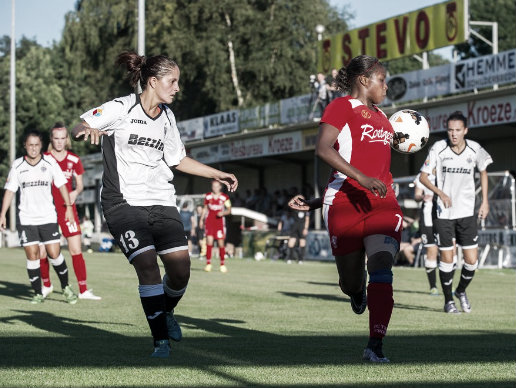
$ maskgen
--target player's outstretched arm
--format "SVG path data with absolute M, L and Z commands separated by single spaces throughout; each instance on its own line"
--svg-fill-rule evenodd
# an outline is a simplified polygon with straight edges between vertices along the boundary
M 6 216 L 7 210 L 8 210 L 14 196 L 14 192 L 5 189 L 2 203 L 2 207 L 0 213 L 0 230 L 3 231 L 6 229 Z
M 238 186 L 238 181 L 236 177 L 232 174 L 221 171 L 206 165 L 186 156 L 181 161 L 175 168 L 182 172 L 187 173 L 193 175 L 214 179 L 220 182 L 225 185 L 230 192 L 235 192 Z
M 315 198 L 307 200 L 301 195 L 298 194 L 289 200 L 288 205 L 291 209 L 299 211 L 306 211 L 315 210 L 321 208 L 323 203 L 323 198 Z
M 73 128 L 72 133 L 72 139 L 79 141 L 81 140 L 86 141 L 88 140 L 88 137 L 90 137 L 90 143 L 93 144 L 98 145 L 100 140 L 101 136 L 106 134 L 106 132 L 95 128 L 91 128 L 85 121 L 83 121 Z
M 355 180 L 363 187 L 370 191 L 376 196 L 385 197 L 387 192 L 387 187 L 381 180 L 367 176 L 347 162 L 342 157 L 333 147 L 339 134 L 339 130 L 330 124 L 322 123 L 320 126 L 316 147 L 316 155 L 328 164 L 333 168 L 342 173 Z

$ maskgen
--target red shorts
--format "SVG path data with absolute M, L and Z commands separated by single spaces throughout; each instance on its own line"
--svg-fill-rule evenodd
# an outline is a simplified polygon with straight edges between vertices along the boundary
M 207 236 L 211 236 L 218 240 L 219 239 L 225 239 L 225 230 L 226 232 L 224 218 L 220 217 L 222 218 L 210 219 L 206 219 L 205 234 Z
M 73 205 L 73 210 L 75 222 L 71 223 L 65 220 L 66 206 L 62 206 L 56 205 L 58 223 L 60 227 L 62 234 L 65 238 L 71 237 L 77 235 L 81 235 L 80 223 L 76 207 L 77 206 Z
M 403 216 L 397 201 L 394 197 L 386 197 L 388 198 L 371 200 L 365 199 L 366 203 L 358 203 L 365 201 L 342 202 L 338 202 L 332 205 L 324 205 L 323 209 L 325 222 L 329 233 L 333 256 L 342 256 L 352 252 L 364 249 L 364 238 L 373 235 L 382 235 L 389 236 L 396 240 L 399 244 L 401 240 L 402 224 Z

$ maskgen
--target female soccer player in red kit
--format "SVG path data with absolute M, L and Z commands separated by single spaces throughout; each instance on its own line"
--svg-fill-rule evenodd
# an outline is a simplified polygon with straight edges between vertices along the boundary
M 327 106 L 321 120 L 315 153 L 332 167 L 332 172 L 322 200 L 304 202 L 295 197 L 289 206 L 302 210 L 323 206 L 323 212 L 338 270 L 340 289 L 350 297 L 353 311 L 358 314 L 363 313 L 367 305 L 370 314 L 369 319 L 370 338 L 363 355 L 364 360 L 375 362 L 389 362 L 382 352 L 382 340 L 386 333 L 393 307 L 392 270 L 393 259 L 399 248 L 402 225 L 402 213 L 392 188 L 392 177 L 390 171 L 391 154 L 390 143 L 394 132 L 385 114 L 376 106 L 385 98 L 387 87 L 385 80 L 386 74 L 384 67 L 376 58 L 363 55 L 352 59 L 347 67 L 340 69 L 336 81 L 339 91 L 349 91 L 350 95 L 336 99 Z M 370 280 L 366 290 L 365 256 Z

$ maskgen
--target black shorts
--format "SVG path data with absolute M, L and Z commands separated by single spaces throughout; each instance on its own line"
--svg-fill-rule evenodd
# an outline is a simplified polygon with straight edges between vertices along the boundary
M 438 219 L 434 220 L 436 227 L 438 243 L 440 250 L 449 250 L 453 249 L 453 239 L 455 238 L 457 243 L 464 249 L 470 249 L 478 247 L 477 218 L 474 216 L 451 220 L 445 219 Z
M 19 225 L 19 233 L 20 245 L 24 247 L 27 246 L 39 244 L 41 243 L 44 244 L 60 243 L 60 237 L 59 228 L 57 223 L 49 223 L 51 224 L 35 225 Z
M 436 246 L 436 236 L 437 232 L 435 226 L 435 221 L 436 217 L 434 212 L 430 215 L 425 215 L 422 208 L 420 216 L 420 228 L 421 240 L 425 248 L 426 247 Z
M 104 215 L 110 232 L 130 263 L 138 255 L 149 250 L 154 250 L 160 255 L 183 250 L 188 250 L 188 247 L 182 222 L 176 207 L 155 205 L 156 206 L 132 206 L 128 204 L 124 204 L 110 208 Z
M 303 218 L 303 222 L 297 222 L 293 223 L 289 231 L 289 237 L 299 239 L 303 239 L 307 238 L 303 235 L 304 225 L 304 220 Z

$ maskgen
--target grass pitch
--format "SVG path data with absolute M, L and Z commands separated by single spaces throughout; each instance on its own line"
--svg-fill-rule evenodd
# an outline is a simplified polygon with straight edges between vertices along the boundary
M 422 269 L 395 268 L 395 308 L 383 350 L 392 362 L 386 365 L 365 364 L 360 359 L 368 334 L 368 313 L 358 316 L 352 313 L 348 300 L 338 289 L 334 264 L 305 262 L 304 266 L 273 262 L 257 262 L 250 260 L 229 260 L 227 274 L 202 272 L 203 262 L 193 259 L 190 286 L 176 311 L 184 336 L 182 343 L 174 343 L 171 358 L 166 360 L 151 359 L 152 339 L 139 301 L 136 276 L 121 254 L 86 254 L 90 288 L 103 297 L 103 301 L 80 301 L 74 306 L 66 304 L 59 292 L 55 292 L 41 305 L 34 306 L 29 303 L 30 291 L 26 274 L 24 254 L 21 249 L 0 249 L 0 386 L 11 387 L 120 387 L 124 386 L 145 387 L 171 386 L 178 387 L 243 386 L 272 387 L 512 387 L 516 386 L 516 272 L 509 270 L 479 270 L 468 292 L 473 308 L 472 314 L 444 315 L 442 297 L 428 296 L 426 277 Z M 71 284 L 77 290 L 69 255 L 65 252 L 71 272 Z M 60 288 L 52 269 L 52 278 L 56 291 Z

